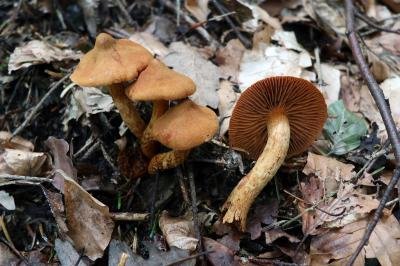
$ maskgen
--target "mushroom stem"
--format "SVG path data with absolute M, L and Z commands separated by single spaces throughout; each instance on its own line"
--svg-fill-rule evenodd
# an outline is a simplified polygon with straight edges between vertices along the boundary
M 234 222 L 238 224 L 243 232 L 246 228 L 246 221 L 248 212 L 253 202 L 262 190 L 273 177 L 279 169 L 285 158 L 289 147 L 290 137 L 290 126 L 287 116 L 281 112 L 277 113 L 273 112 L 267 122 L 268 134 L 268 141 L 262 153 L 253 168 L 236 186 L 224 204 L 222 208 L 225 212 L 223 222 L 231 223 Z
M 152 115 L 148 125 L 145 130 L 141 139 L 141 148 L 143 153 L 147 158 L 151 158 L 157 153 L 158 143 L 159 142 L 154 141 L 153 136 L 152 138 L 151 132 L 152 126 L 156 120 L 166 112 L 169 106 L 168 101 L 162 100 L 154 100 L 153 103 Z
M 154 156 L 151 160 L 149 164 L 148 169 L 149 174 L 155 174 L 156 172 L 177 167 L 178 165 L 182 164 L 191 151 L 189 150 L 172 150 L 167 152 L 158 154 Z
M 113 100 L 115 105 L 119 111 L 123 121 L 134 135 L 138 138 L 141 138 L 143 134 L 145 128 L 145 124 L 143 120 L 140 116 L 137 110 L 134 106 L 132 102 L 125 94 L 125 90 L 121 84 L 114 84 L 109 86 L 109 92 Z

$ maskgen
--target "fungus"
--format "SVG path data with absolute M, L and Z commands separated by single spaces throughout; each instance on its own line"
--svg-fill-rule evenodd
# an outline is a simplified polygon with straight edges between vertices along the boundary
M 325 101 L 318 89 L 309 82 L 299 78 L 282 76 L 268 78 L 258 81 L 242 93 L 233 111 L 230 122 L 229 133 L 230 145 L 247 151 L 250 157 L 257 160 L 253 168 L 236 186 L 222 207 L 225 212 L 223 222 L 232 223 L 237 223 L 242 231 L 246 229 L 246 221 L 248 212 L 254 200 L 276 173 L 287 156 L 298 155 L 308 148 L 320 133 L 327 116 L 327 109 Z
M 149 64 L 145 70 L 141 72 L 136 82 L 126 88 L 126 94 L 129 99 L 137 101 L 152 101 L 153 103 L 152 115 L 150 121 L 141 138 L 141 147 L 144 154 L 149 158 L 153 157 L 156 153 L 155 149 L 156 149 L 155 141 L 151 141 L 150 130 L 154 121 L 166 112 L 169 100 L 177 100 L 185 98 L 194 93 L 196 89 L 194 82 L 188 77 L 169 68 L 157 59 L 153 59 Z
M 148 167 L 148 171 L 151 175 L 158 171 L 173 168 L 183 163 L 192 148 L 198 146 L 212 138 L 218 129 L 218 120 L 214 112 L 210 109 L 196 104 L 187 98 L 181 103 L 169 109 L 167 112 L 154 122 L 149 130 L 151 139 L 159 142 L 165 146 L 171 149 L 171 151 L 155 155 L 151 160 Z
M 145 48 L 131 41 L 124 39 L 116 40 L 106 33 L 102 33 L 97 36 L 94 48 L 82 57 L 80 62 L 71 76 L 72 81 L 81 86 L 95 87 L 100 86 L 108 86 L 109 92 L 124 122 L 136 137 L 141 138 L 145 126 L 144 122 L 130 100 L 125 94 L 124 88 L 124 84 L 132 81 L 136 79 L 141 71 L 145 69 L 153 57 Z

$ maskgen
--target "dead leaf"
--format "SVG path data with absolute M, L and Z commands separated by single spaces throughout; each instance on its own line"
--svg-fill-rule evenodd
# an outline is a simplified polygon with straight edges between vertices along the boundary
M 279 238 L 286 238 L 289 242 L 293 243 L 297 243 L 301 241 L 299 239 L 295 237 L 290 235 L 282 230 L 278 228 L 276 229 L 272 229 L 265 232 L 265 239 L 266 243 L 270 245 L 271 244 L 276 240 Z
M 332 229 L 312 239 L 310 249 L 311 265 L 323 265 L 333 261 L 337 265 L 344 265 L 355 250 L 364 233 L 369 217 L 363 219 L 346 225 L 342 228 L 338 229 Z M 365 256 L 368 258 L 377 258 L 381 265 L 399 265 L 400 261 L 400 227 L 399 223 L 393 215 L 381 218 L 374 230 L 369 240 L 357 259 L 357 262 L 353 265 L 364 265 Z
M 49 206 L 52 214 L 57 224 L 59 231 L 60 237 L 65 238 L 68 231 L 68 228 L 66 224 L 65 209 L 62 194 L 54 192 L 51 191 L 42 186 L 43 187 L 41 187 L 45 196 Z
M 61 240 L 57 238 L 55 241 L 55 245 L 54 248 L 57 254 L 57 257 L 62 265 L 69 265 L 84 266 L 88 265 L 81 258 L 80 260 L 80 255 L 74 248 L 70 242 Z M 78 265 L 76 263 L 79 261 Z
M 219 68 L 213 64 L 208 60 L 204 59 L 194 48 L 181 42 L 173 42 L 169 48 L 171 52 L 162 59 L 165 64 L 171 67 L 176 71 L 184 74 L 191 78 L 195 82 L 197 89 L 195 93 L 189 97 L 192 100 L 198 104 L 204 106 L 209 106 L 215 110 L 218 106 L 218 97 L 217 90 L 219 87 L 219 80 L 220 76 Z
M 67 224 L 69 230 L 68 235 L 74 241 L 74 245 L 77 250 L 84 250 L 84 252 L 90 259 L 95 260 L 102 257 L 104 251 L 109 244 L 114 226 L 113 220 L 111 219 L 108 207 L 93 197 L 71 178 L 64 174 L 64 195 L 66 212 Z
M 290 31 L 277 30 L 272 36 L 272 40 L 273 40 L 277 41 L 280 45 L 286 48 L 286 49 L 293 50 L 300 52 L 304 51 L 305 49 L 298 43 L 294 32 Z
M 157 39 L 155 35 L 151 34 L 148 32 L 134 32 L 129 38 L 129 40 L 136 42 L 140 44 L 152 53 L 152 54 L 162 58 L 162 57 L 166 56 L 169 52 L 169 49 L 158 39 Z
M 333 158 L 328 157 L 314 154 L 309 151 L 307 159 L 307 162 L 302 172 L 307 175 L 314 174 L 320 178 L 324 181 L 327 179 L 333 179 L 337 181 L 343 180 L 346 181 L 350 181 L 355 174 L 354 170 L 354 165 L 342 163 Z
M 192 251 L 196 249 L 198 241 L 194 236 L 193 221 L 178 217 L 177 218 L 169 216 L 167 211 L 163 211 L 160 217 L 159 221 L 159 225 L 167 242 L 169 246 L 173 246 L 178 248 Z
M 8 174 L 28 176 L 41 176 L 43 173 L 43 167 L 47 159 L 46 154 L 39 152 L 33 152 L 21 150 L 11 149 L 5 149 L 4 151 L 0 156 L 0 174 Z
M 92 38 L 96 38 L 95 37 L 97 33 L 98 10 L 99 0 L 78 0 L 77 2 L 78 4 L 81 8 L 83 12 L 83 15 L 87 30 Z
M 20 261 L 16 255 L 4 244 L 0 242 L 0 265 L 19 265 Z
M 228 131 L 230 119 L 234 106 L 235 105 L 238 98 L 238 94 L 234 90 L 233 85 L 230 81 L 226 80 L 222 80 L 220 84 L 220 88 L 218 91 L 219 99 L 219 103 L 218 107 L 220 124 L 219 135 L 220 137 L 224 136 L 227 131 Z
M 234 259 L 234 253 L 233 251 L 222 244 L 210 238 L 203 237 L 203 241 L 205 250 L 210 252 L 208 253 L 207 254 L 207 258 L 210 263 L 215 266 L 226 265 L 233 265 Z
M 341 86 L 341 75 L 340 71 L 333 66 L 325 63 L 320 64 L 321 77 L 318 78 L 322 81 L 322 86 L 318 86 L 323 93 L 325 97 L 327 105 L 331 104 L 339 99 L 339 94 Z
M 196 18 L 198 22 L 202 22 L 207 20 L 207 17 L 210 12 L 208 5 L 209 0 L 185 0 L 185 8 Z
M 76 181 L 77 175 L 77 171 L 74 167 L 71 158 L 67 154 L 69 150 L 69 146 L 67 142 L 62 139 L 58 139 L 54 137 L 50 137 L 45 141 L 45 145 L 49 148 L 51 153 L 53 157 L 54 164 L 52 169 L 56 172 L 53 179 L 53 185 L 62 192 L 64 192 L 64 179 L 62 175 L 55 170 L 61 170 L 67 175 Z
M 5 209 L 10 210 L 10 211 L 15 210 L 15 202 L 13 196 L 6 192 L 7 191 L 0 190 L 0 205 L 4 207 Z
M 42 41 L 34 40 L 27 43 L 22 46 L 16 48 L 10 56 L 8 64 L 8 69 L 9 73 L 22 68 L 26 68 L 32 65 L 42 64 L 47 63 L 51 63 L 56 61 L 71 60 L 77 60 L 83 55 L 79 52 L 68 49 L 61 49 L 49 43 Z
M 162 251 L 157 248 L 155 244 L 147 241 L 142 242 L 148 250 L 149 254 L 149 259 L 144 259 L 139 255 L 133 253 L 131 248 L 125 243 L 117 240 L 112 240 L 109 248 L 108 265 L 118 265 L 122 254 L 124 253 L 128 255 L 128 258 L 126 262 L 125 266 L 155 266 L 171 264 L 171 263 L 179 261 L 190 256 L 189 251 L 181 249 L 175 247 L 171 247 L 169 251 Z M 190 259 L 179 263 L 179 265 L 186 266 L 194 266 L 196 263 L 196 259 Z
M 225 47 L 220 48 L 216 53 L 215 61 L 219 66 L 221 73 L 221 78 L 229 79 L 230 81 L 237 82 L 240 64 L 245 48 L 241 42 L 237 39 L 232 39 L 227 43 Z
M 246 230 L 246 232 L 249 232 L 252 240 L 256 239 L 260 237 L 262 233 L 262 229 L 264 225 L 269 225 L 275 222 L 278 214 L 278 202 L 275 200 L 270 200 L 265 203 L 257 205 L 255 208 L 253 213 L 249 216 L 248 223 Z
M 33 151 L 34 147 L 34 145 L 29 141 L 21 137 L 17 136 L 12 137 L 12 133 L 4 131 L 0 131 L 0 148 L 5 148 L 21 150 L 26 151 Z

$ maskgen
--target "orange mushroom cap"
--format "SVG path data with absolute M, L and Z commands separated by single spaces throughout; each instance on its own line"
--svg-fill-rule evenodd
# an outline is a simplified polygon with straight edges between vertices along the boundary
M 126 95 L 132 100 L 140 101 L 161 100 L 176 100 L 185 98 L 194 93 L 196 89 L 195 83 L 188 77 L 169 68 L 157 59 L 153 59 L 145 70 L 140 75 L 137 81 L 133 84 L 126 88 Z
M 139 72 L 146 68 L 146 67 L 153 58 L 150 52 L 140 45 L 126 39 L 120 39 L 118 40 L 105 33 L 102 33 L 97 36 L 94 48 L 82 57 L 77 67 L 71 76 L 72 81 L 82 86 L 105 86 L 113 84 L 131 81 L 137 78 Z
M 200 106 L 188 99 L 168 110 L 165 114 L 155 121 L 152 130 L 152 136 L 163 145 L 174 150 L 187 150 L 197 146 L 211 139 L 218 129 L 218 121 L 217 117 L 213 111 L 206 107 Z
M 327 116 L 327 109 L 325 101 L 322 94 L 312 83 L 300 78 L 285 76 L 281 76 L 263 79 L 257 82 L 242 93 L 233 111 L 230 122 L 229 131 L 230 146 L 246 150 L 252 159 L 257 159 L 263 150 L 268 140 L 268 125 L 267 121 L 275 114 L 282 112 L 287 116 L 290 126 L 290 140 L 288 156 L 296 155 L 307 149 L 319 135 L 322 129 Z

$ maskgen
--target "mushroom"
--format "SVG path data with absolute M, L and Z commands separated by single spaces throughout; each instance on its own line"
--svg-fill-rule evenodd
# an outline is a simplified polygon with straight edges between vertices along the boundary
M 218 129 L 218 120 L 214 112 L 209 108 L 197 105 L 192 101 L 188 99 L 171 108 L 153 123 L 149 129 L 150 140 L 155 140 L 173 150 L 155 155 L 151 160 L 148 167 L 148 171 L 151 175 L 158 171 L 173 168 L 183 163 L 183 162 L 188 155 L 191 149 L 211 139 Z
M 276 173 L 287 156 L 292 156 L 300 154 L 309 147 L 320 133 L 327 116 L 327 109 L 325 101 L 321 93 L 314 85 L 307 81 L 299 78 L 284 76 L 268 78 L 258 81 L 242 93 L 233 111 L 229 128 L 230 146 L 246 150 L 253 159 L 258 158 L 253 168 L 236 186 L 222 207 L 225 212 L 223 223 L 237 223 L 242 231 L 246 229 L 246 221 L 248 212 L 255 199 Z
M 72 81 L 81 86 L 93 87 L 100 86 L 108 86 L 110 94 L 124 122 L 136 137 L 140 138 L 142 136 L 145 126 L 144 122 L 130 100 L 125 94 L 124 88 L 124 84 L 132 81 L 136 79 L 141 71 L 145 69 L 153 57 L 144 47 L 131 41 L 124 39 L 116 40 L 106 33 L 102 33 L 97 36 L 94 48 L 82 57 L 77 67 L 71 76 Z
M 194 93 L 196 89 L 194 82 L 188 77 L 169 68 L 157 59 L 153 59 L 148 66 L 139 76 L 136 82 L 126 88 L 125 92 L 129 99 L 136 101 L 153 101 L 152 115 L 149 123 L 141 139 L 141 147 L 143 152 L 148 158 L 152 158 L 156 152 L 156 142 L 150 140 L 150 129 L 152 125 L 159 117 L 165 113 L 168 108 L 168 100 L 176 100 L 185 98 Z

